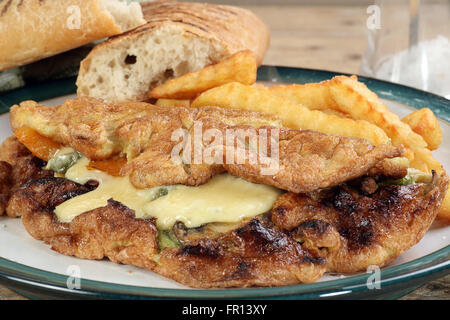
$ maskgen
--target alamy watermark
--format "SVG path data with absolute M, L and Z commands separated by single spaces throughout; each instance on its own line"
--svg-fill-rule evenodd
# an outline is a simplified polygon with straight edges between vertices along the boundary
M 183 164 L 205 164 L 214 165 L 231 164 L 246 164 L 259 167 L 261 175 L 275 175 L 279 170 L 279 128 L 255 128 L 251 127 L 245 128 L 228 128 L 221 130 L 214 128 L 210 128 L 204 129 L 202 121 L 195 121 L 191 130 L 181 128 L 176 130 L 172 133 L 171 140 L 174 142 L 178 142 L 171 151 L 171 158 L 174 163 L 178 165 Z
M 66 273 L 68 276 L 66 283 L 67 288 L 71 290 L 76 289 L 81 289 L 81 268 L 77 265 L 71 265 L 66 269 Z
M 366 25 L 369 30 L 376 30 L 381 28 L 381 10 L 379 6 L 377 5 L 371 5 L 367 7 L 366 12 L 369 16 L 366 21 Z
M 366 285 L 369 290 L 380 289 L 381 289 L 381 271 L 379 266 L 375 265 L 370 265 L 367 269 L 366 273 L 370 274 L 370 275 L 367 280 Z
M 70 5 L 72 6 L 67 7 L 66 12 L 69 16 L 66 21 L 66 27 L 70 30 L 79 30 L 81 27 L 81 11 L 79 6 L 75 5 Z

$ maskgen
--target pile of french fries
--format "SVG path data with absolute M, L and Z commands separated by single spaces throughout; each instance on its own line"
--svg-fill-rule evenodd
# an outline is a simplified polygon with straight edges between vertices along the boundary
M 409 159 L 410 167 L 429 173 L 433 170 L 439 173 L 444 170 L 441 164 L 433 158 L 431 151 L 437 149 L 442 141 L 442 132 L 438 120 L 430 109 L 424 108 L 414 112 L 401 119 L 384 105 L 376 94 L 370 90 L 354 76 L 338 76 L 320 83 L 294 84 L 271 86 L 256 85 L 257 63 L 251 51 L 241 51 L 218 63 L 208 66 L 201 70 L 172 79 L 150 91 L 150 98 L 157 99 L 156 104 L 162 106 L 180 106 L 197 108 L 207 106 L 217 106 L 225 108 L 235 108 L 278 115 L 284 126 L 289 128 L 314 130 L 329 134 L 364 138 L 375 144 L 391 143 L 396 146 L 402 145 L 406 148 L 405 156 Z M 450 221 L 450 192 L 448 191 L 443 201 L 439 216 Z

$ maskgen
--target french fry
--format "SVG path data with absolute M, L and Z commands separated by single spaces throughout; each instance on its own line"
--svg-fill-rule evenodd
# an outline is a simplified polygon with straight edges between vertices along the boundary
M 273 86 L 268 89 L 273 93 L 286 98 L 295 103 L 301 104 L 312 110 L 321 110 L 326 113 L 340 115 L 341 117 L 350 116 L 341 110 L 334 100 L 330 90 L 330 81 L 324 81 L 319 83 L 295 84 Z M 442 140 L 442 131 L 437 119 L 429 108 L 424 108 L 406 116 L 402 121 L 408 124 L 414 132 L 423 137 L 427 144 L 430 150 L 436 150 L 439 146 Z M 365 93 L 372 99 L 378 99 L 378 97 L 371 92 Z M 358 78 L 352 78 L 355 80 Z M 334 109 L 336 113 L 332 111 Z
M 423 108 L 411 113 L 402 119 L 403 122 L 408 124 L 414 132 L 422 136 L 427 143 L 430 150 L 436 150 L 440 145 L 442 141 L 442 130 L 437 119 L 432 111 L 428 108 Z
M 321 109 L 320 111 L 324 113 L 329 115 L 333 115 L 342 118 L 352 118 L 347 114 L 342 112 L 334 109 Z
M 192 102 L 191 107 L 216 106 L 227 108 L 233 108 L 249 110 L 258 112 L 278 115 L 285 126 L 291 128 L 295 128 L 308 129 L 336 135 L 358 137 L 366 139 L 377 145 L 388 142 L 389 138 L 380 128 L 365 121 L 358 121 L 327 114 L 317 110 L 310 110 L 306 107 L 302 105 L 294 103 L 286 99 L 273 94 L 266 88 L 248 86 L 236 82 L 223 85 L 209 90 L 203 93 Z
M 211 88 L 216 87 L 229 82 L 239 82 L 245 84 L 252 84 L 256 82 L 257 65 L 256 60 L 253 54 L 249 49 L 245 51 L 241 51 L 216 64 L 208 66 L 198 71 L 185 74 L 185 75 L 170 80 L 155 88 L 150 92 L 150 96 L 154 98 L 183 99 L 193 99 L 199 94 Z
M 383 129 L 392 140 L 393 145 L 404 145 L 407 149 L 406 155 L 410 160 L 411 167 L 418 169 L 424 172 L 430 172 L 434 170 L 439 173 L 443 172 L 444 170 L 441 164 L 433 158 L 431 151 L 427 147 L 427 143 L 423 137 L 413 131 L 409 125 L 401 121 L 399 117 L 391 112 L 379 99 L 377 95 L 371 91 L 362 83 L 357 81 L 357 77 L 336 76 L 330 82 L 330 91 L 340 110 L 351 115 L 353 119 L 367 120 Z M 448 190 L 443 201 L 439 214 L 440 217 L 445 217 L 450 218 L 450 190 Z
M 330 81 L 325 81 L 318 83 L 296 84 L 281 85 L 268 87 L 270 92 L 276 95 L 287 99 L 294 103 L 303 105 L 304 106 L 311 110 L 319 110 L 327 114 L 334 115 L 344 118 L 351 118 L 349 115 L 337 109 L 336 104 L 332 98 L 328 86 Z
M 155 104 L 158 106 L 173 107 L 189 107 L 191 102 L 190 100 L 169 99 L 160 98 L 162 99 L 158 99 Z
M 392 140 L 393 145 L 398 145 L 402 144 L 407 148 L 411 149 L 414 153 L 414 157 L 409 160 L 415 161 L 417 151 L 427 148 L 427 144 L 423 138 L 414 132 L 406 123 L 402 122 L 398 116 L 393 113 L 379 100 L 377 95 L 371 91 L 362 83 L 357 81 L 357 79 L 343 76 L 336 76 L 330 82 L 330 91 L 334 100 L 335 100 L 340 111 L 350 114 L 353 119 L 364 120 L 374 124 L 383 129 Z M 433 164 L 432 169 L 436 169 Z
M 319 83 L 295 84 L 273 86 L 269 87 L 270 92 L 278 96 L 283 97 L 295 103 L 300 104 L 312 110 L 336 109 L 336 104 L 333 99 L 329 90 L 329 81 L 324 81 Z

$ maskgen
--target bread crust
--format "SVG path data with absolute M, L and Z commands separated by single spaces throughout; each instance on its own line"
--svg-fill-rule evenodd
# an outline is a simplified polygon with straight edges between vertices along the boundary
M 229 51 L 230 55 L 239 51 L 247 49 L 251 50 L 255 55 L 258 65 L 260 65 L 269 46 L 270 38 L 270 32 L 268 28 L 261 19 L 252 12 L 243 8 L 231 6 L 202 3 L 190 3 L 166 1 L 148 2 L 142 5 L 144 17 L 148 21 L 147 26 L 157 26 L 162 23 L 173 23 L 182 25 L 185 30 L 198 36 L 216 41 L 224 46 Z M 135 32 L 145 29 L 144 25 Z
M 230 55 L 239 51 L 247 49 L 251 50 L 255 55 L 258 65 L 260 65 L 269 46 L 270 40 L 270 32 L 268 28 L 261 19 L 250 11 L 242 8 L 231 6 L 202 3 L 189 3 L 165 1 L 157 1 L 155 2 L 147 2 L 141 4 L 144 17 L 147 23 L 134 29 L 119 35 L 112 37 L 107 41 L 96 46 L 91 53 L 85 60 L 89 60 L 97 51 L 106 50 L 111 47 L 119 46 L 123 40 L 137 38 L 144 33 L 168 24 L 179 26 L 184 29 L 187 34 L 211 40 L 220 44 L 227 50 Z
M 81 46 L 90 42 L 124 32 L 115 21 L 112 15 L 101 6 L 100 0 L 14 0 L 5 0 L 0 3 L 0 71 L 29 63 Z M 77 15 L 81 18 L 79 28 L 74 28 L 76 24 L 70 24 Z M 79 8 L 79 14 L 72 9 Z

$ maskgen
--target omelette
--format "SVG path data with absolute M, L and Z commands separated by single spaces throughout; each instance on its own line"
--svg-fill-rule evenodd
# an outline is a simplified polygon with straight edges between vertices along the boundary
M 318 281 L 326 272 L 349 273 L 364 271 L 370 265 L 385 266 L 421 239 L 435 218 L 448 185 L 446 173 L 428 175 L 409 169 L 403 157 L 403 148 L 384 144 L 375 146 L 364 139 L 334 136 L 312 131 L 283 128 L 277 117 L 246 111 L 208 107 L 197 109 L 178 107 L 160 107 L 145 103 L 129 103 L 113 104 L 93 98 L 69 99 L 58 107 L 46 107 L 29 100 L 11 108 L 11 125 L 15 135 L 4 142 L 0 149 L 0 213 L 20 218 L 31 236 L 48 244 L 57 252 L 85 259 L 108 259 L 114 262 L 142 267 L 189 286 L 202 288 L 221 287 L 278 286 Z M 180 156 L 181 161 L 173 161 L 173 151 L 178 145 L 173 132 L 181 132 L 186 141 L 184 149 L 194 148 L 195 131 L 199 122 L 201 134 L 211 130 L 224 136 L 229 130 L 254 131 L 257 142 L 276 131 L 277 169 L 267 174 L 265 164 L 250 161 L 257 151 L 247 136 L 230 144 L 217 140 L 211 155 L 215 161 L 194 162 L 191 158 Z M 240 162 L 227 162 L 225 156 L 230 151 L 243 151 L 249 157 Z M 274 148 L 264 156 L 271 158 Z

